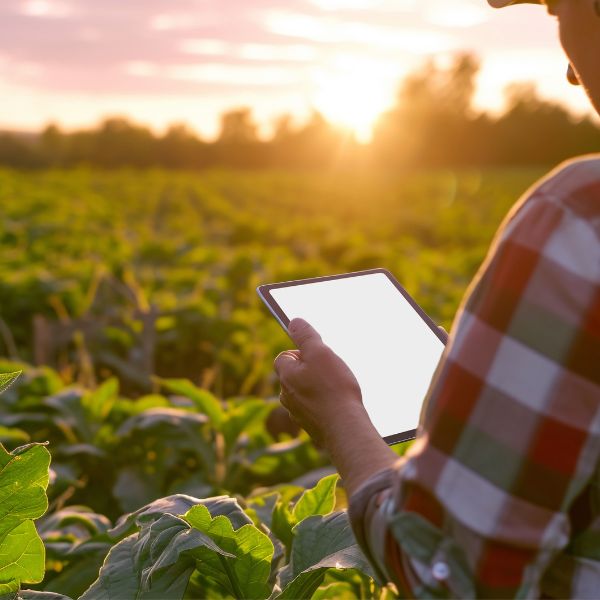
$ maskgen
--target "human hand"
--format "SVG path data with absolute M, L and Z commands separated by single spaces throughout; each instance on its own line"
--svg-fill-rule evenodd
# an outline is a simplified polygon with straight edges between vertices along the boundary
M 326 447 L 329 435 L 333 428 L 343 426 L 344 421 L 358 416 L 367 418 L 363 407 L 360 387 L 356 378 L 344 361 L 325 344 L 316 330 L 303 319 L 296 318 L 291 321 L 288 328 L 290 336 L 299 349 L 281 352 L 274 361 L 274 366 L 281 383 L 280 401 L 301 427 L 305 429 L 317 444 Z

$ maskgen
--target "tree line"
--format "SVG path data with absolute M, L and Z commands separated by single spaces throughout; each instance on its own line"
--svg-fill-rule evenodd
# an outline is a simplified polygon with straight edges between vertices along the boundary
M 88 165 L 107 168 L 122 167 L 156 167 L 192 169 L 209 167 L 276 168 L 322 168 L 367 166 L 392 168 L 417 167 L 553 164 L 570 157 L 600 150 L 600 130 L 590 117 L 577 118 L 560 103 L 541 98 L 532 84 L 514 84 L 506 89 L 506 109 L 499 117 L 473 108 L 473 101 L 479 62 L 472 54 L 459 54 L 445 69 L 432 60 L 407 77 L 400 86 L 395 105 L 378 119 L 371 144 L 360 145 L 348 131 L 333 125 L 316 111 L 306 123 L 297 126 L 289 115 L 280 117 L 270 139 L 261 139 L 250 108 L 242 108 L 223 113 L 218 137 L 213 143 L 203 140 L 184 124 L 172 125 L 164 135 L 155 135 L 150 129 L 120 117 L 106 119 L 95 128 L 67 133 L 52 123 L 38 135 L 26 137 L 8 133 L 0 134 L 0 164 L 22 168 L 65 167 Z

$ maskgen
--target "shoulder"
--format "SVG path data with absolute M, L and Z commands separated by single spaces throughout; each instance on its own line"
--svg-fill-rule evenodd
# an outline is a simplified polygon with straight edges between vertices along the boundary
M 515 245 L 534 253 L 595 285 L 600 285 L 600 155 L 592 155 L 563 163 L 527 191 L 508 216 L 498 234 L 496 242 L 500 245 L 504 244 Z
M 600 154 L 581 157 L 568 161 L 560 165 L 531 190 L 532 197 L 539 197 L 555 203 L 574 215 L 584 219 L 598 231 L 600 227 Z

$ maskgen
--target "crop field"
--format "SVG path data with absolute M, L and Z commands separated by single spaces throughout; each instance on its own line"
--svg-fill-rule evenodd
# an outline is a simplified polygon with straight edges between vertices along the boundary
M 328 460 L 278 407 L 278 385 L 272 366 L 275 355 L 292 344 L 258 299 L 254 288 L 262 283 L 381 267 L 389 268 L 437 323 L 449 329 L 460 301 L 507 210 L 545 169 L 462 170 L 397 174 L 211 171 L 198 173 L 151 171 L 78 171 L 0 172 L 0 395 L 0 598 L 164 599 L 195 598 L 395 598 L 394 590 L 378 583 L 354 539 L 347 517 L 345 495 Z M 7 373 L 23 371 L 15 381 Z

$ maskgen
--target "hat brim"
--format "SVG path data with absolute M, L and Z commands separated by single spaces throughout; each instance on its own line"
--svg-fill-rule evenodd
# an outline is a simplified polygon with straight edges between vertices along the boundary
M 492 7 L 497 8 L 502 8 L 506 6 L 523 3 L 543 4 L 542 0 L 488 0 L 488 2 Z

